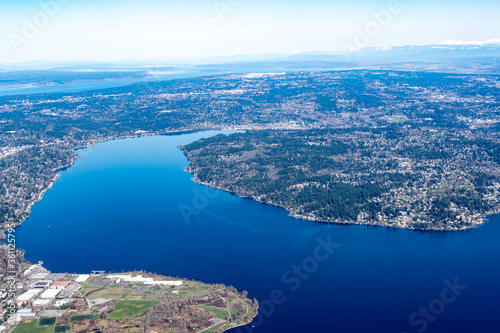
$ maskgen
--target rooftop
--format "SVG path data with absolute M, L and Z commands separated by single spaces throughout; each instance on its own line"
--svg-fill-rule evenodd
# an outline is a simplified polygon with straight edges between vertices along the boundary
M 65 287 L 71 282 L 69 281 L 57 281 L 52 284 L 52 287 Z

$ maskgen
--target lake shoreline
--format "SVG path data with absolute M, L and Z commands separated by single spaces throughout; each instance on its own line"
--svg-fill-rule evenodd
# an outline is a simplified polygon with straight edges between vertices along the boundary
M 356 226 L 365 226 L 382 227 L 403 230 L 409 230 L 417 232 L 450 232 L 471 231 L 483 225 L 494 216 L 500 214 L 500 209 L 486 214 L 482 214 L 481 218 L 481 222 L 473 225 L 464 227 L 460 229 L 444 229 L 433 228 L 425 229 L 404 227 L 395 225 L 388 224 L 366 223 L 343 221 L 333 221 L 323 220 L 313 217 L 296 213 L 292 213 L 287 207 L 271 202 L 266 202 L 255 196 L 246 196 L 230 190 L 221 186 L 201 181 L 197 175 L 187 166 L 184 170 L 194 176 L 191 180 L 195 183 L 223 191 L 239 197 L 245 199 L 253 200 L 262 204 L 280 208 L 285 210 L 290 217 L 306 221 L 328 224 Z M 186 158 L 190 161 L 187 153 L 183 150 Z
M 61 177 L 61 173 L 74 166 L 77 160 L 83 156 L 78 154 L 78 151 L 84 149 L 103 143 L 117 140 L 134 139 L 159 136 L 172 136 L 195 133 L 213 130 L 217 130 L 220 131 L 220 129 L 211 129 L 204 129 L 200 130 L 196 129 L 192 129 L 168 131 L 160 133 L 138 133 L 135 135 L 122 135 L 114 137 L 97 140 L 83 144 L 71 149 L 71 153 L 73 154 L 69 163 L 53 170 L 53 178 L 47 186 L 32 200 L 28 202 L 27 207 L 24 211 L 25 216 L 21 222 L 13 228 L 16 229 L 29 219 L 33 206 L 42 201 L 46 193 L 56 184 L 58 179 Z M 222 327 L 224 333 L 225 332 L 238 327 L 249 325 L 258 314 L 258 306 L 257 304 L 255 314 L 249 317 L 248 321 L 232 326 L 226 328 Z M 5 230 L 0 230 L 1 232 L 0 240 L 5 240 Z M 18 251 L 22 251 L 24 259 L 24 250 L 16 247 Z M 65 272 L 60 274 L 70 274 Z M 27 260 L 26 263 L 30 263 Z
M 53 170 L 52 169 L 53 177 L 52 181 L 39 192 L 34 199 L 28 201 L 23 213 L 25 216 L 20 215 L 20 221 L 9 222 L 16 228 L 22 225 L 30 217 L 33 206 L 42 200 L 44 195 L 54 186 L 61 175 L 60 173 L 65 171 L 74 165 L 81 155 L 78 155 L 78 150 L 86 149 L 99 144 L 115 140 L 132 139 L 136 139 L 144 137 L 150 137 L 166 135 L 178 135 L 194 133 L 201 131 L 220 130 L 220 129 L 209 128 L 205 129 L 187 129 L 167 131 L 163 131 L 156 133 L 143 133 L 132 135 L 122 135 L 94 140 L 70 149 L 73 155 L 70 162 Z M 0 240 L 5 240 L 5 230 L 0 229 Z
M 467 322 L 494 321 L 494 299 L 485 296 L 497 293 L 498 274 L 483 253 L 499 254 L 495 241 L 500 226 L 496 217 L 473 233 L 409 232 L 392 228 L 354 227 L 330 223 L 319 223 L 291 218 L 280 208 L 243 199 L 193 182 L 192 175 L 184 171 L 189 162 L 178 147 L 185 143 L 218 134 L 211 132 L 177 137 L 148 137 L 105 144 L 78 152 L 83 158 L 69 171 L 63 173 L 59 182 L 34 211 L 29 222 L 18 231 L 19 248 L 26 249 L 27 259 L 34 263 L 41 259 L 54 272 L 75 272 L 83 274 L 95 268 L 115 273 L 139 269 L 167 276 L 180 276 L 192 280 L 233 285 L 239 290 L 249 290 L 248 298 L 260 300 L 259 314 L 250 325 L 229 332 L 306 332 L 312 320 L 322 332 L 337 326 L 339 331 L 362 332 L 375 325 L 377 330 L 398 332 L 407 329 L 409 314 L 439 295 L 444 279 L 451 281 L 456 277 L 470 288 L 463 294 L 473 298 L 467 302 L 459 301 L 453 308 L 455 318 L 465 318 L 464 314 L 472 313 Z M 444 317 L 434 325 L 436 333 L 446 327 L 454 329 L 465 325 Z M 367 319 L 356 324 L 341 314 L 358 312 Z M 392 311 L 394 322 L 376 321 L 387 311 Z M 478 303 L 485 304 L 486 310 L 476 314 L 472 311 Z M 235 311 L 240 315 L 246 312 L 242 303 Z M 377 311 L 372 311 L 374 302 L 381 303 Z M 182 214 L 181 205 L 187 209 L 188 216 Z M 380 302 L 380 295 L 386 295 L 384 302 Z M 248 320 L 256 313 L 249 311 Z M 300 267 L 300 276 L 293 272 Z
M 203 129 L 186 129 L 167 131 L 161 131 L 153 133 L 136 133 L 129 135 L 122 135 L 97 139 L 77 146 L 71 149 L 71 153 L 75 155 L 69 164 L 65 165 L 53 170 L 54 175 L 52 181 L 32 200 L 28 202 L 24 214 L 27 216 L 21 216 L 22 221 L 13 222 L 16 229 L 29 218 L 32 209 L 34 205 L 42 200 L 45 193 L 53 187 L 60 176 L 59 173 L 64 171 L 73 166 L 80 157 L 78 150 L 89 148 L 98 144 L 110 141 L 126 139 L 135 139 L 145 137 L 178 135 L 194 133 L 213 130 L 227 130 L 218 128 L 205 128 Z M 388 224 L 366 223 L 361 223 L 353 221 L 333 221 L 323 220 L 313 217 L 292 212 L 286 207 L 270 202 L 266 202 L 257 197 L 245 196 L 217 185 L 203 182 L 190 170 L 188 165 L 184 170 L 193 175 L 193 182 L 229 193 L 245 199 L 253 200 L 265 204 L 284 209 L 287 211 L 290 217 L 312 222 L 342 225 L 355 225 L 378 226 L 386 227 L 396 229 L 403 229 L 417 231 L 434 231 L 438 232 L 453 231 L 466 231 L 475 229 L 479 226 L 483 225 L 488 219 L 495 215 L 500 214 L 500 209 L 486 214 L 482 214 L 480 223 L 459 229 L 425 229 L 411 228 Z M 0 240 L 5 240 L 5 230 L 0 230 Z M 179 147 L 184 154 L 190 164 L 191 162 L 187 153 L 182 147 Z M 239 126 L 231 130 L 241 130 Z

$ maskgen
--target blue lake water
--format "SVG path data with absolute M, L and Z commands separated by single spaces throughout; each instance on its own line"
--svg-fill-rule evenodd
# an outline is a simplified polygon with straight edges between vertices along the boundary
M 182 170 L 189 163 L 177 146 L 221 132 L 204 132 L 170 136 L 160 136 L 110 141 L 80 151 L 82 157 L 70 168 L 65 171 L 43 200 L 33 207 L 32 215 L 17 231 L 18 246 L 26 250 L 27 259 L 33 261 L 43 260 L 47 268 L 55 272 L 88 273 L 91 269 L 118 272 L 140 269 L 172 276 L 179 276 L 211 283 L 221 282 L 246 291 L 262 303 L 261 315 L 253 322 L 254 327 L 239 328 L 240 332 L 436 332 L 497 332 L 500 325 L 500 245 L 500 219 L 496 216 L 478 229 L 466 232 L 417 232 L 376 227 L 328 225 L 290 218 L 284 210 L 192 183 L 191 175 Z M 443 281 L 456 282 L 468 289 L 451 292 Z M 430 313 L 413 315 L 413 326 L 409 321 L 410 315 L 430 306 Z M 339 244 L 331 248 L 320 245 L 328 242 Z
M 86 91 L 120 87 L 129 85 L 140 82 L 146 82 L 165 81 L 184 78 L 190 78 L 210 75 L 201 71 L 187 71 L 172 72 L 165 74 L 157 74 L 147 77 L 134 79 L 112 80 L 106 80 L 82 82 L 64 84 L 48 86 L 41 86 L 30 84 L 0 85 L 0 96 L 19 95 L 49 93 L 76 93 Z

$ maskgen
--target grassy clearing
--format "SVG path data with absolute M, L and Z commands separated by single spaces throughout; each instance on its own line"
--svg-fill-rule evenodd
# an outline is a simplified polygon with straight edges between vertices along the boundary
M 89 320 L 93 320 L 98 319 L 99 315 L 97 314 L 89 314 L 85 315 L 74 315 L 70 317 L 70 321 L 76 321 Z
M 99 330 L 104 333 L 112 332 L 135 333 L 144 333 L 145 331 L 143 322 L 139 320 L 133 321 L 130 325 L 124 324 L 125 325 L 120 325 L 121 329 L 117 330 L 117 324 L 115 320 L 100 320 L 97 325 Z M 156 332 L 162 332 L 164 331 L 158 330 Z M 88 332 L 83 330 L 79 332 Z M 76 329 L 73 330 L 76 331 Z
M 240 315 L 240 316 L 245 314 L 248 304 L 247 304 L 236 298 L 231 298 L 228 302 L 229 309 L 230 309 L 232 314 L 235 315 Z
M 53 331 L 53 326 L 43 326 L 41 327 L 37 326 L 37 320 L 31 320 L 22 323 L 15 328 L 13 332 L 14 333 L 52 333 Z
M 109 313 L 109 318 L 119 319 L 119 320 L 138 315 L 150 308 L 153 308 L 160 303 L 157 301 L 138 301 L 132 300 L 134 301 L 123 301 L 117 302 L 113 311 Z
M 199 305 L 196 307 L 204 309 L 211 312 L 215 313 L 216 317 L 223 320 L 226 320 L 229 314 L 227 310 L 227 309 L 220 308 L 211 306 L 201 305 Z
M 83 296 L 84 295 L 90 292 L 100 289 L 102 287 L 97 286 L 93 284 L 85 283 L 79 283 L 79 284 L 81 288 L 75 295 Z
M 98 298 L 111 299 L 132 298 L 140 298 L 143 296 L 130 289 L 126 288 L 105 288 L 105 289 L 97 291 L 93 293 L 88 296 L 89 299 L 96 299 Z
M 200 282 L 184 280 L 183 286 L 177 286 L 171 289 L 179 291 L 183 298 L 202 297 L 207 295 L 214 290 L 214 286 L 205 284 Z

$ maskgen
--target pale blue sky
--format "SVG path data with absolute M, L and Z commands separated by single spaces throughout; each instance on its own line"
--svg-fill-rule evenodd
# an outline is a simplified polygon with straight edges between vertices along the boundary
M 436 44 L 446 40 L 482 41 L 500 38 L 500 1 L 485 0 L 459 1 L 400 0 L 401 11 L 393 14 L 388 24 L 378 29 L 372 13 L 388 10 L 392 1 L 335 1 L 311 0 L 307 1 L 279 0 L 194 0 L 172 1 L 144 0 L 140 1 L 124 0 L 0 0 L 0 63 L 34 60 L 97 60 L 193 58 L 214 55 L 277 53 L 292 53 L 304 51 L 339 51 L 344 46 L 379 46 Z M 370 28 L 374 29 L 372 36 L 360 43 L 356 33 Z M 58 8 L 41 4 L 59 2 Z M 35 25 L 35 29 L 29 29 L 29 25 Z

